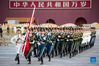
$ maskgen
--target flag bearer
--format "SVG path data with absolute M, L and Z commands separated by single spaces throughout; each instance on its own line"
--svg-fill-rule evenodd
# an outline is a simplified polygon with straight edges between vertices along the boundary
M 32 32 L 32 28 L 30 28 L 29 31 L 29 38 L 30 46 L 30 50 L 28 54 L 28 59 L 29 63 L 27 64 L 31 64 L 31 58 L 32 52 L 34 48 L 35 41 L 35 37 Z

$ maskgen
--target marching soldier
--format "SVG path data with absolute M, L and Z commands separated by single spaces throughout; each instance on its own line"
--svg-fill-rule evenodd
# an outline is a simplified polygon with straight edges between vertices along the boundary
M 64 49 L 65 53 L 64 51 L 64 56 L 68 54 L 68 49 L 67 38 L 67 33 L 68 35 L 67 31 L 67 27 L 65 27 L 64 30 L 64 46 L 65 48 Z
M 80 46 L 79 39 L 80 37 L 79 28 L 74 28 L 73 37 L 73 48 L 72 46 L 73 50 L 72 48 L 73 54 L 73 56 L 77 54 L 78 52 L 79 54 L 79 44 Z
M 15 61 L 18 61 L 17 64 L 21 64 L 20 63 L 19 55 L 21 47 L 24 41 L 24 38 L 21 34 L 21 30 L 19 29 L 17 29 L 17 35 L 15 35 L 15 36 L 11 38 L 11 42 L 14 44 L 16 44 L 16 51 L 17 55 L 16 56 Z
M 96 37 L 96 34 L 95 27 L 91 27 L 91 37 L 89 45 L 90 43 L 90 47 L 94 46 L 95 41 Z
M 35 32 L 33 29 L 33 34 L 35 37 L 34 50 L 33 48 L 34 53 L 34 57 L 37 57 L 37 52 L 38 48 L 37 50 L 38 46 L 38 45 L 40 37 L 40 33 L 38 28 L 35 28 Z
M 32 39 L 34 42 L 32 46 L 33 47 L 34 57 L 37 57 L 37 49 L 38 45 L 37 44 L 37 39 L 36 41 L 37 37 L 36 39 L 36 33 L 33 32 L 33 39 Z
M 58 36 L 59 41 L 59 45 L 58 45 L 60 57 L 61 59 L 63 55 L 63 51 L 64 47 L 63 49 L 64 45 L 64 37 L 63 33 L 60 33 Z
M 53 47 L 52 36 L 50 32 L 48 34 L 47 32 L 46 41 L 47 53 L 48 59 L 49 57 L 49 63 L 51 60 L 51 56 L 53 49 L 54 45 Z
M 25 35 L 28 30 L 28 28 L 26 27 L 24 27 L 24 33 L 21 35 L 24 35 L 25 37 Z
M 80 43 L 79 48 L 79 54 L 80 52 L 81 47 L 80 49 L 80 47 L 82 43 L 83 37 L 82 39 L 83 34 L 82 29 L 81 27 L 79 31 L 80 35 L 78 36 L 80 36 L 79 43 Z
M 43 57 L 45 50 L 45 42 L 46 38 L 44 34 L 46 33 L 42 32 L 40 33 L 40 37 L 38 45 L 38 60 L 41 61 L 41 66 L 43 63 Z
M 70 28 L 72 27 L 68 28 L 68 32 L 66 36 L 66 38 L 68 49 L 69 56 L 71 59 L 72 55 L 72 49 L 73 39 L 72 35 L 73 31 L 72 33 L 72 28 Z
M 59 31 L 57 27 L 55 34 L 56 35 L 55 39 L 56 39 L 55 45 L 54 49 L 55 47 L 55 55 L 57 56 L 59 53 L 60 55 L 59 50 L 59 39 L 60 35 L 59 37 Z
M 52 59 L 54 56 L 55 49 L 57 51 L 59 49 L 55 48 L 55 44 L 57 48 L 56 39 L 56 34 L 52 32 L 51 31 L 51 35 L 52 47 L 53 47 L 52 51 L 51 55 L 52 53 Z M 57 53 L 56 54 L 57 56 Z
M 33 31 L 31 27 L 29 30 L 29 38 L 30 46 L 30 50 L 28 54 L 28 59 L 29 63 L 27 64 L 31 64 L 31 58 L 32 52 L 34 48 L 35 41 L 35 37 L 32 32 Z
M 58 54 L 58 45 L 59 41 L 58 36 L 58 29 L 55 29 L 55 33 L 53 33 L 53 36 L 55 41 L 54 45 L 55 43 L 54 48 L 55 56 L 59 55 Z

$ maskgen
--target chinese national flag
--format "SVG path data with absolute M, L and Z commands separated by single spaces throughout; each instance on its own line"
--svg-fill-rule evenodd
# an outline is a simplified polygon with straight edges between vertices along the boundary
M 27 32 L 26 36 L 26 40 L 25 43 L 22 48 L 22 52 L 24 53 L 25 58 L 27 58 L 30 50 L 29 37 L 28 39 L 29 34 Z
M 29 55 L 30 49 L 29 36 L 29 32 L 27 32 L 26 34 L 26 38 L 25 36 L 26 39 L 25 43 L 22 48 L 22 52 L 23 52 L 26 59 L 27 59 L 28 55 Z M 32 24 L 32 23 L 34 20 L 34 14 L 36 6 L 34 4 L 34 6 L 31 19 L 30 19 L 28 27 L 30 28 Z

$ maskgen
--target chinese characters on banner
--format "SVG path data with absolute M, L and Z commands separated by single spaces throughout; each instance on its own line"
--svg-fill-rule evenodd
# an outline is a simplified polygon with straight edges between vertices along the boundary
M 54 1 L 50 0 L 38 0 L 40 1 L 34 0 L 9 0 L 9 8 L 12 9 L 33 9 L 34 5 L 36 5 L 36 9 L 90 9 L 92 6 L 92 0 L 67 0 L 63 1 L 65 0 L 59 0 L 61 1 L 57 0 L 59 1 L 55 0 Z

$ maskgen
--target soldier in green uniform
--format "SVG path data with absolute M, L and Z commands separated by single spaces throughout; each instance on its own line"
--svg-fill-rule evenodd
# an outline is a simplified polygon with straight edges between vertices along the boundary
M 66 36 L 67 40 L 65 41 L 67 41 L 68 49 L 69 56 L 71 59 L 72 55 L 72 50 L 73 38 L 72 34 L 73 34 L 71 26 L 69 29 L 68 27 L 68 32 Z
M 55 32 L 52 32 L 54 36 L 53 36 L 55 39 L 54 48 L 55 56 L 59 55 L 58 54 L 58 45 L 59 41 L 58 37 L 59 31 L 57 27 L 55 30 Z
M 69 52 L 70 57 L 70 59 L 73 55 L 76 42 L 76 34 L 74 30 L 76 30 L 72 27 L 70 27 L 70 34 L 71 38 L 69 39 L 70 41 L 71 42 L 69 48 L 70 46 L 70 54 Z
M 35 36 L 34 36 L 32 31 L 33 31 L 31 27 L 29 30 L 29 38 L 30 46 L 30 50 L 28 54 L 28 59 L 29 63 L 27 64 L 31 64 L 31 59 L 32 53 L 34 46 L 35 40 Z
M 37 52 L 38 44 L 37 44 L 39 40 L 39 31 L 37 29 L 39 28 L 34 28 L 33 33 L 33 34 L 35 37 L 35 41 L 33 50 L 34 52 L 34 57 L 37 57 Z
M 89 45 L 90 43 L 90 47 L 94 46 L 95 41 L 96 37 L 96 34 L 95 27 L 91 27 L 91 37 Z
M 79 41 L 80 37 L 79 28 L 77 27 L 78 28 L 74 28 L 73 37 L 73 51 L 72 49 L 73 53 L 73 56 L 77 54 L 78 52 L 79 54 L 79 45 L 80 45 Z
M 21 35 L 25 35 L 28 30 L 28 28 L 26 27 L 24 27 L 24 33 Z
M 46 45 L 47 51 L 47 55 L 49 59 L 49 63 L 51 60 L 51 56 L 53 48 L 53 45 L 51 32 L 49 32 L 48 34 L 47 32 L 46 39 Z
M 55 49 L 56 39 L 55 31 L 54 33 L 52 32 L 51 32 L 51 39 L 53 48 L 52 52 L 52 56 L 53 58 L 55 56 L 54 51 L 55 53 Z M 56 48 L 56 50 L 57 50 L 57 49 Z M 56 54 L 57 56 L 57 53 Z
M 62 37 L 63 43 L 62 50 L 63 48 L 62 52 L 62 56 L 65 56 L 66 54 L 67 49 L 65 48 L 67 48 L 66 44 L 67 46 L 67 43 L 65 39 L 66 37 L 65 38 L 66 34 L 66 31 L 65 33 L 66 28 L 62 28 L 61 33 L 62 31 Z
M 68 28 L 66 27 L 62 28 L 64 29 L 64 49 L 65 53 L 64 51 L 64 56 L 68 54 L 68 49 L 67 40 Z
M 46 46 L 45 45 L 46 37 L 45 36 L 45 32 L 41 32 L 43 31 L 41 29 L 40 36 L 38 47 L 38 58 L 41 62 L 42 65 L 43 63 L 43 57 L 45 50 Z
M 62 31 L 61 33 L 62 29 L 61 27 L 59 30 L 59 33 L 57 37 L 58 39 L 58 48 L 60 56 L 61 59 L 63 55 L 63 49 L 64 45 L 63 47 L 64 43 L 64 36 Z
M 83 33 L 82 32 L 82 28 L 80 26 L 79 31 L 79 36 L 77 37 L 79 37 L 78 41 L 79 45 L 79 54 L 80 52 L 80 48 L 83 38 L 82 40 Z

